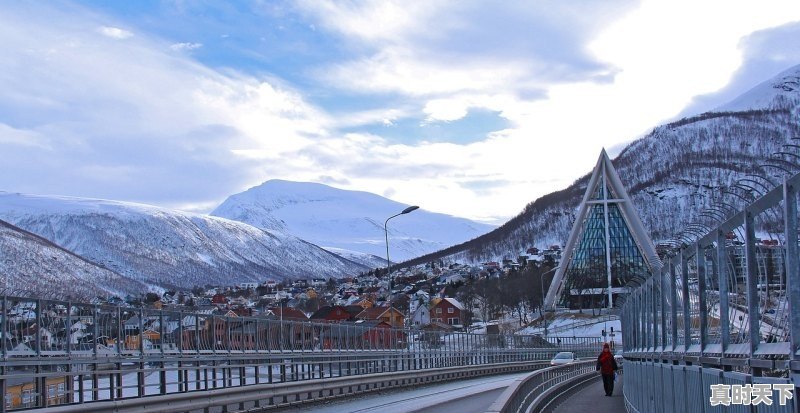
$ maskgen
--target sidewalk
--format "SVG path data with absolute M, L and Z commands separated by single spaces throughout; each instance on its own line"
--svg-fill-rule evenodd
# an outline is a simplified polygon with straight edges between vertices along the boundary
M 614 387 L 613 396 L 606 398 L 602 382 L 598 373 L 598 378 L 587 385 L 586 388 L 579 391 L 556 408 L 555 413 L 570 413 L 577 412 L 584 413 L 588 412 L 595 413 L 612 413 L 625 412 L 623 393 L 622 379 L 620 376 Z

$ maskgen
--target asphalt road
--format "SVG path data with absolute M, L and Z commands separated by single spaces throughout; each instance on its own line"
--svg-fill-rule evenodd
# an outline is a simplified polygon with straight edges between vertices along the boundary
M 507 375 L 493 376 L 468 380 L 399 389 L 349 397 L 344 399 L 280 409 L 279 412 L 303 413 L 340 413 L 344 412 L 355 413 L 377 412 L 382 413 L 408 413 L 412 412 L 421 413 L 433 412 L 440 413 L 468 413 L 477 412 L 484 413 L 489 407 L 513 381 L 531 372 Z

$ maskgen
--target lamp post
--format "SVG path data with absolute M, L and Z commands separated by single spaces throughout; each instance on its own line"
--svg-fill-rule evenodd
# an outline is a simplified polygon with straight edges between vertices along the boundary
M 406 214 L 418 209 L 420 206 L 409 206 L 401 212 L 390 217 L 386 219 L 384 227 L 385 232 L 386 246 L 387 271 L 387 275 L 389 278 L 389 296 L 391 296 L 393 287 L 393 280 L 391 276 L 389 253 L 388 229 L 387 225 L 389 220 L 400 215 Z

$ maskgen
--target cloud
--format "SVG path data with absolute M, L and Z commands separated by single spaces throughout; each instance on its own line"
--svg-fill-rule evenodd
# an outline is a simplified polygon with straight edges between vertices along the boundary
M 133 33 L 116 27 L 105 26 L 101 26 L 96 30 L 101 34 L 110 38 L 122 40 L 127 39 L 133 37 Z
M 237 52 L 258 56 L 256 68 L 236 67 L 237 60 L 216 60 L 219 70 L 185 53 L 201 43 L 182 43 L 150 33 L 141 26 L 75 7 L 57 8 L 35 3 L 0 5 L 0 40 L 6 46 L 0 67 L 0 188 L 15 191 L 100 197 L 203 210 L 232 194 L 271 178 L 330 183 L 341 187 L 388 194 L 394 199 L 430 210 L 488 220 L 514 215 L 536 197 L 569 184 L 592 168 L 601 146 L 612 147 L 628 141 L 682 110 L 694 96 L 720 89 L 744 63 L 761 60 L 790 65 L 792 47 L 773 43 L 792 44 L 797 32 L 789 26 L 767 30 L 800 19 L 797 2 L 715 2 L 699 5 L 689 1 L 546 2 L 493 5 L 471 1 L 403 2 L 299 1 L 298 14 L 284 13 L 244 32 L 272 39 L 262 26 L 291 39 L 297 27 L 317 29 L 305 39 L 335 46 L 335 52 L 309 49 L 314 43 L 306 42 L 294 61 L 274 63 L 261 48 L 288 46 L 267 43 L 242 51 L 237 27 L 215 26 L 216 34 L 202 37 L 182 32 L 177 39 L 202 39 L 203 56 Z M 450 136 L 442 142 L 424 135 L 432 129 L 471 126 L 474 122 L 486 123 L 477 136 Z M 297 75 L 291 81 L 270 72 L 278 63 Z M 133 27 L 98 34 L 85 28 Z M 752 78 L 764 75 L 753 69 Z
M 204 45 L 201 43 L 196 43 L 185 42 L 181 43 L 175 43 L 171 45 L 170 46 L 171 49 L 177 51 L 190 51 L 198 49 L 202 47 Z

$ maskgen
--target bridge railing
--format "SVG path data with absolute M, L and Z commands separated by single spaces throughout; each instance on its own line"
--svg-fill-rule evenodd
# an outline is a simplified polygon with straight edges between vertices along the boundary
M 597 360 L 593 359 L 573 363 L 565 365 L 555 366 L 536 371 L 515 381 L 490 407 L 486 413 L 522 413 L 530 411 L 541 411 L 539 404 L 545 403 L 549 393 L 557 393 L 561 387 L 575 379 L 595 372 Z
M 668 254 L 665 266 L 650 278 L 632 282 L 621 312 L 626 370 L 624 377 L 626 401 L 632 411 L 650 412 L 694 411 L 703 412 L 721 411 L 718 402 L 743 402 L 741 390 L 747 391 L 746 402 L 752 402 L 750 389 L 757 384 L 769 384 L 771 399 L 775 385 L 790 384 L 794 395 L 800 382 L 800 267 L 798 257 L 798 228 L 797 189 L 800 184 L 800 173 L 785 177 L 780 185 L 770 188 L 767 182 L 756 182 L 754 177 L 734 191 L 741 200 L 738 210 L 727 202 L 705 215 L 715 220 L 690 225 L 681 237 L 675 250 Z M 783 406 L 762 404 L 756 411 L 795 411 L 796 397 Z M 741 404 L 736 407 L 750 412 L 750 404 Z M 712 386 L 720 392 L 712 399 Z M 684 398 L 690 402 L 675 402 Z
M 598 350 L 599 338 L 590 337 L 547 337 L 507 334 L 492 335 L 438 330 L 397 329 L 375 322 L 320 323 L 245 316 L 96 305 L 19 297 L 3 297 L 0 324 L 4 344 L 0 364 L 0 388 L 5 396 L 0 412 L 21 408 L 41 407 L 59 404 L 82 403 L 238 386 L 432 368 L 549 360 L 558 351 L 575 351 L 579 357 L 591 355 Z

